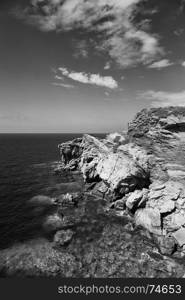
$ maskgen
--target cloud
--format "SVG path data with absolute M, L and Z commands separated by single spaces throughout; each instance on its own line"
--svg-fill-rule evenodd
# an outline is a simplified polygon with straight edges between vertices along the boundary
M 142 99 L 151 100 L 152 102 L 152 106 L 185 106 L 185 90 L 184 90 L 180 92 L 174 92 L 156 91 L 150 90 L 139 94 L 139 98 Z
M 113 77 L 109 76 L 102 76 L 98 74 L 88 74 L 84 72 L 81 72 L 69 71 L 65 68 L 61 67 L 57 69 L 62 73 L 62 75 L 75 81 L 80 82 L 86 84 L 96 85 L 98 86 L 105 87 L 111 89 L 116 89 L 118 86 L 118 84 Z
M 75 47 L 74 45 L 75 51 L 74 57 L 78 58 L 81 57 L 86 58 L 88 57 L 88 53 L 89 49 L 88 50 L 88 45 L 87 41 L 83 40 L 79 42 L 76 42 L 76 43 Z
M 104 67 L 104 70 L 109 70 L 110 68 L 110 64 L 111 63 L 107 62 Z
M 167 59 L 163 59 L 159 61 L 157 61 L 148 66 L 148 68 L 156 69 L 160 69 L 168 67 L 174 64 L 174 63 L 171 62 Z
M 59 80 L 63 80 L 63 77 L 56 75 L 55 74 L 55 79 Z
M 32 4 L 21 12 L 20 11 L 16 13 L 17 17 L 24 19 L 27 22 L 38 27 L 43 31 L 61 31 L 82 30 L 88 32 L 92 32 L 101 37 L 101 42 L 96 46 L 96 50 L 105 52 L 116 61 L 119 66 L 124 68 L 137 65 L 141 63 L 146 64 L 151 62 L 163 55 L 164 51 L 159 44 L 159 37 L 156 35 L 151 33 L 149 26 L 140 26 L 135 23 L 134 18 L 139 10 L 138 5 L 139 3 L 143 3 L 143 0 L 64 0 L 32 0 Z M 85 56 L 86 52 L 81 53 Z
M 182 66 L 185 67 L 185 60 L 183 63 L 182 61 Z
M 62 87 L 69 89 L 75 88 L 74 87 L 74 85 L 63 83 L 59 83 L 53 82 L 52 85 Z

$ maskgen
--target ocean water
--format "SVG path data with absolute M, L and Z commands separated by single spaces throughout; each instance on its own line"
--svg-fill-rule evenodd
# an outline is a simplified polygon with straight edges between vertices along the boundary
M 60 176 L 56 176 L 53 171 L 56 164 L 60 159 L 57 147 L 58 144 L 81 136 L 81 134 L 0 134 L 0 248 L 5 248 L 14 243 L 26 240 L 41 235 L 41 217 L 37 214 L 36 210 L 30 207 L 29 200 L 36 195 L 56 196 L 58 194 L 73 191 L 82 183 L 71 175 Z M 103 135 L 97 135 L 95 136 L 103 137 Z

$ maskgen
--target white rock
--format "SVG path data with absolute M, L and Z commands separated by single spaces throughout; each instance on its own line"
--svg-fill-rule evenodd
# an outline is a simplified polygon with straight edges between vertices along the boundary
M 142 226 L 151 232 L 156 234 L 161 235 L 162 234 L 161 227 L 161 217 L 160 213 L 158 209 L 146 208 L 142 209 L 138 209 L 135 214 L 135 219 L 136 225 L 140 225 Z
M 179 245 L 180 246 L 181 246 L 185 245 L 185 228 L 182 228 L 180 229 L 174 233 L 172 234 L 174 238 L 175 238 Z
M 132 209 L 136 203 L 137 203 L 142 199 L 143 195 L 143 191 L 141 190 L 136 190 L 130 194 L 126 201 L 126 206 L 130 209 Z
M 175 202 L 171 200 L 167 200 L 169 201 L 164 201 L 163 203 L 159 208 L 160 213 L 164 213 L 171 212 L 173 209 L 174 211 L 175 206 Z

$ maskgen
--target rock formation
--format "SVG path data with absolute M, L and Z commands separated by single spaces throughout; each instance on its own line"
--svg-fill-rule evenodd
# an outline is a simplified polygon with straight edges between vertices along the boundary
M 30 208 L 35 210 L 38 203 L 42 212 L 38 215 L 43 217 L 42 230 L 46 239 L 35 242 L 30 241 L 1 251 L 0 256 L 0 276 L 5 276 L 84 277 L 113 277 L 118 278 L 125 277 L 150 278 L 185 277 L 185 266 L 184 262 L 185 252 L 185 108 L 177 107 L 143 109 L 129 125 L 127 133 L 113 133 L 102 139 L 87 135 L 59 145 L 61 160 L 54 172 L 59 175 L 56 194 L 51 197 L 40 195 L 31 199 L 28 204 Z M 44 211 L 48 211 L 47 215 L 42 216 Z
M 181 107 L 169 107 L 165 108 L 154 108 L 147 110 L 142 110 L 129 125 L 127 134 L 110 134 L 106 138 L 101 140 L 89 135 L 85 135 L 81 138 L 59 145 L 62 165 L 60 170 L 79 170 L 82 174 L 84 179 L 92 194 L 101 195 L 107 200 L 107 206 L 109 209 L 122 210 L 133 215 L 136 224 L 144 227 L 153 234 L 154 238 L 162 252 L 171 253 L 180 247 L 182 251 L 185 244 L 185 108 Z

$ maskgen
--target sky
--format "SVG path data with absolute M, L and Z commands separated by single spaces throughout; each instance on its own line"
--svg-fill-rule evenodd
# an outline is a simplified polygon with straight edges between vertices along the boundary
M 139 110 L 156 106 L 185 105 L 185 0 L 60 0 L 1 0 L 0 7 L 0 133 L 54 133 L 77 132 L 81 133 L 110 132 L 125 130 L 128 124 Z

